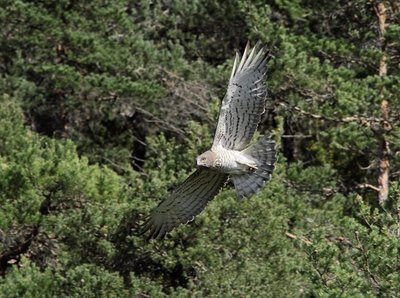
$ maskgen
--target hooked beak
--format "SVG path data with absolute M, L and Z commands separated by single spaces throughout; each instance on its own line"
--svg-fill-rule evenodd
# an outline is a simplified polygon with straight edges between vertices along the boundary
M 197 167 L 200 168 L 205 168 L 206 167 L 203 162 L 202 162 L 200 158 L 198 158 L 196 159 Z

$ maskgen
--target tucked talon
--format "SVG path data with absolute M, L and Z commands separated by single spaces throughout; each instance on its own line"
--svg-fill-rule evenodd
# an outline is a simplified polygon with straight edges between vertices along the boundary
M 248 165 L 248 170 L 253 173 L 254 172 L 259 168 L 255 165 Z

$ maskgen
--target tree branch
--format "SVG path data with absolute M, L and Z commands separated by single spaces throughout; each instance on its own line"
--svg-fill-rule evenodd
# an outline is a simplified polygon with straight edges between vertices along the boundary
M 391 124 L 388 119 L 374 117 L 352 116 L 348 116 L 340 118 L 340 117 L 336 118 L 312 113 L 302 109 L 297 106 L 292 106 L 288 104 L 283 102 L 279 102 L 278 105 L 290 110 L 294 111 L 302 115 L 315 119 L 338 123 L 350 123 L 354 122 L 359 124 L 365 127 L 372 127 L 372 125 L 377 125 L 383 123 L 388 129 L 392 128 Z

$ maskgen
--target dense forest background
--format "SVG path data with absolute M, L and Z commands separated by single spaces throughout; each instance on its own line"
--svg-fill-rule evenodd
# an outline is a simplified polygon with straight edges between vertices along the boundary
M 0 297 L 204 297 L 396 297 L 400 291 L 400 6 L 399 1 L 347 0 L 186 1 L 150 0 L 134 1 L 4 0 L 0 8 Z M 137 233 L 142 218 L 194 169 L 195 156 L 211 146 L 220 103 L 225 92 L 235 52 L 243 50 L 248 40 L 253 44 L 259 40 L 270 48 L 274 58 L 269 62 L 267 106 L 260 129 L 261 134 L 271 131 L 279 147 L 278 164 L 272 180 L 264 190 L 249 200 L 238 202 L 231 187 L 225 188 L 195 221 L 174 231 L 164 241 L 148 241 Z

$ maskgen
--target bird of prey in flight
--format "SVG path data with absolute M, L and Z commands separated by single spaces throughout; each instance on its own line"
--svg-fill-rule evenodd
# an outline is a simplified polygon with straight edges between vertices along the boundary
M 197 169 L 179 186 L 150 213 L 143 226 L 142 232 L 150 231 L 149 238 L 161 238 L 177 226 L 190 222 L 205 208 L 208 202 L 214 198 L 230 177 L 234 184 L 238 199 L 248 198 L 260 190 L 271 177 L 276 159 L 275 143 L 268 134 L 262 137 L 254 145 L 249 145 L 265 110 L 266 88 L 266 66 L 269 56 L 268 52 L 257 44 L 254 48 L 249 49 L 249 43 L 245 48 L 242 58 L 237 53 L 235 59 L 226 94 L 222 102 L 218 123 L 212 147 L 207 151 L 197 157 Z

